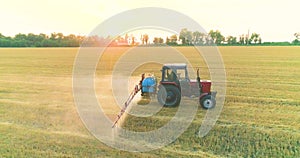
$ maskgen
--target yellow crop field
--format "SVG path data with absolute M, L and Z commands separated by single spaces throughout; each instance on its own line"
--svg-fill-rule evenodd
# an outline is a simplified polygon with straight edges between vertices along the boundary
M 174 142 L 163 148 L 149 152 L 137 153 L 116 150 L 103 144 L 90 134 L 81 121 L 74 103 L 72 89 L 72 78 L 73 64 L 79 48 L 0 48 L 0 157 L 300 157 L 300 47 L 264 47 L 260 46 L 242 47 L 218 47 L 223 58 L 227 76 L 227 90 L 225 102 L 222 112 L 216 124 L 210 132 L 203 138 L 198 137 L 197 133 L 206 111 L 199 107 L 196 117 L 188 129 Z M 112 47 L 106 49 L 97 67 L 95 85 L 99 100 L 106 99 L 109 103 L 114 104 L 111 91 L 103 88 L 110 83 L 110 76 L 116 62 L 131 47 Z M 166 123 L 174 114 L 178 108 L 162 108 L 157 114 L 151 117 L 140 118 L 129 115 L 123 122 L 124 128 L 136 131 L 147 131 L 158 128 Z M 203 59 L 194 56 L 196 50 L 192 47 L 174 47 L 190 60 L 193 66 L 200 65 L 204 67 L 201 73 L 201 77 L 209 79 L 209 73 L 205 66 Z M 160 64 L 146 64 L 136 69 L 131 75 L 136 78 L 145 71 L 160 74 Z M 106 103 L 104 110 L 112 120 L 119 111 L 118 107 Z M 155 51 L 156 47 L 139 47 L 140 51 L 147 49 Z M 106 82 L 97 82 L 100 78 Z

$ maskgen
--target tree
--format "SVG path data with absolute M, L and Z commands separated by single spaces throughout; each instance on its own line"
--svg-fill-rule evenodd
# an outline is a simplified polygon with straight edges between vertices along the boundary
M 248 33 L 245 37 L 245 43 L 247 46 L 250 42 L 251 44 L 251 39 L 249 39 Z
M 237 44 L 237 37 L 233 37 L 232 42 L 232 44 Z
M 57 33 L 58 40 L 62 40 L 64 37 L 63 33 Z
M 213 44 L 213 39 L 208 35 L 206 35 L 205 38 L 205 43 L 206 45 L 210 45 Z
M 41 33 L 38 35 L 40 38 L 41 39 L 47 39 L 49 37 L 45 34 Z
M 17 40 L 26 40 L 27 37 L 26 34 L 22 34 L 20 33 L 16 35 L 15 35 L 14 39 Z
M 223 35 L 222 35 L 220 31 L 216 30 L 216 31 L 211 30 L 208 34 L 212 39 L 213 43 L 217 44 L 221 44 L 225 39 Z
M 45 39 L 44 38 L 39 36 L 40 35 L 36 35 L 32 33 L 28 33 L 30 34 L 27 34 L 26 39 L 25 39 L 28 46 L 33 47 L 39 47 L 41 46 L 41 42 Z
M 192 42 L 193 37 L 193 33 L 192 32 L 187 30 L 187 28 L 183 28 L 185 29 L 182 29 L 180 33 L 179 38 L 180 39 L 182 40 L 182 44 L 185 45 L 186 44 L 190 45 Z
M 294 35 L 298 41 L 299 39 L 300 41 L 300 33 L 295 33 Z
M 295 33 L 294 35 L 296 39 L 292 41 L 294 42 L 291 43 L 296 44 L 300 44 L 300 33 Z
M 159 43 L 161 44 L 165 43 L 164 42 L 163 38 L 159 38 Z
M 166 44 L 169 44 L 170 42 L 170 41 L 169 37 L 166 37 Z
M 57 38 L 57 34 L 55 33 L 51 33 L 50 39 L 53 40 L 55 40 Z
M 177 34 L 176 36 L 175 34 L 170 37 L 170 42 L 176 43 L 177 39 Z
M 132 38 L 131 45 L 135 45 L 135 37 L 133 35 Z
M 63 40 L 64 46 L 72 47 L 78 45 L 79 45 L 79 43 L 76 36 L 77 35 L 71 34 L 67 36 L 64 36 Z
M 236 44 L 237 42 L 237 41 L 236 37 L 230 36 L 228 36 L 227 39 L 227 43 L 230 45 Z
M 258 40 L 258 38 L 254 38 L 254 40 L 253 40 L 255 44 L 256 44 L 256 43 Z
M 251 40 L 252 42 L 253 40 L 256 45 L 257 41 L 259 41 L 260 36 L 259 38 L 260 35 L 256 33 L 252 33 L 250 40 L 250 44 L 251 43 Z
M 239 43 L 242 45 L 246 44 L 245 43 L 245 39 L 244 34 L 240 36 Z
M 27 47 L 31 44 L 28 44 L 27 40 L 27 36 L 26 34 L 22 34 L 20 33 L 14 36 L 16 37 L 12 38 L 14 39 L 12 43 L 12 47 Z
M 127 33 L 125 36 L 125 42 L 129 43 L 128 42 L 128 39 L 129 37 Z
M 204 40 L 202 39 L 205 39 L 206 34 L 198 31 L 194 31 L 196 32 L 193 32 L 193 37 L 192 41 L 194 42 L 191 42 L 195 45 L 200 45 L 204 44 Z
M 142 44 L 146 44 L 147 45 L 148 44 L 149 36 L 146 34 L 145 33 L 142 37 Z
M 153 41 L 154 44 L 158 44 L 159 42 L 159 38 L 157 37 L 155 37 Z
M 164 41 L 163 40 L 161 37 L 155 37 L 153 41 L 154 44 L 163 44 Z
M 177 41 L 178 39 L 176 34 L 175 34 L 171 36 L 166 38 L 166 44 L 169 45 L 177 45 Z

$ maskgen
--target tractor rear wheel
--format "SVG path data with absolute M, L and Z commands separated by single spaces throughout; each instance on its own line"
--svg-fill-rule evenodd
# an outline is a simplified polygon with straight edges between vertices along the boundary
M 157 94 L 157 98 L 159 103 L 167 107 L 174 107 L 179 105 L 181 100 L 181 94 L 179 90 L 176 86 L 170 85 L 164 85 L 166 86 L 162 86 L 162 88 L 160 88 Z
M 211 95 L 207 95 L 203 97 L 200 99 L 200 105 L 205 109 L 211 109 L 215 107 L 216 103 L 216 102 L 215 98 Z

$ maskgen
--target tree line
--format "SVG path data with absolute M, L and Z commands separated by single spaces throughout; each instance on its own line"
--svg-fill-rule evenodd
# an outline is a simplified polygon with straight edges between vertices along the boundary
M 178 40 L 180 42 L 176 42 L 177 38 L 177 35 L 173 35 L 169 37 L 167 37 L 166 42 L 166 44 L 170 44 L 189 45 L 240 45 L 257 44 L 261 44 L 262 40 L 259 34 L 255 33 L 253 33 L 249 38 L 249 35 L 242 35 L 238 38 L 233 36 L 229 36 L 227 37 L 223 36 L 219 30 L 214 31 L 214 30 L 209 31 L 209 33 L 205 33 L 197 31 L 193 32 L 185 28 L 186 29 L 182 29 L 179 35 Z
M 97 36 L 81 36 L 72 34 L 68 35 L 63 35 L 63 33 L 53 33 L 49 36 L 45 34 L 42 33 L 37 35 L 32 33 L 27 34 L 23 34 L 19 33 L 13 37 L 9 37 L 5 36 L 0 33 L 0 47 L 79 47 L 83 42 L 84 41 L 85 45 L 90 46 L 101 46 L 105 45 L 110 42 L 111 42 L 111 38 L 109 37 L 105 38 Z
M 231 36 L 231 35 L 226 37 L 222 35 L 222 33 L 218 30 L 211 30 L 207 33 L 205 33 L 197 31 L 192 32 L 185 28 L 180 31 L 179 37 L 178 38 L 175 34 L 171 36 L 166 38 L 165 44 L 170 45 L 202 45 L 227 45 L 231 46 L 250 45 L 300 45 L 300 33 L 296 33 L 294 34 L 295 38 L 291 43 L 289 42 L 262 42 L 262 39 L 258 33 L 247 34 L 243 34 L 237 37 Z M 163 44 L 164 40 L 160 37 L 155 37 L 153 43 L 156 44 Z
M 62 33 L 51 33 L 51 35 L 42 34 L 35 34 L 31 33 L 27 34 L 23 34 L 19 33 L 13 37 L 5 36 L 0 33 L 0 47 L 78 47 L 83 45 L 91 47 L 104 46 L 134 46 L 139 45 L 148 46 L 155 45 L 153 46 L 162 45 L 182 46 L 201 45 L 237 45 L 235 46 L 244 45 L 300 45 L 300 33 L 294 33 L 295 39 L 291 42 L 262 42 L 261 35 L 257 33 L 247 34 L 243 34 L 237 37 L 231 36 L 224 37 L 219 30 L 212 30 L 207 33 L 196 31 L 192 32 L 185 28 L 181 30 L 179 35 L 174 34 L 164 39 L 160 37 L 155 37 L 151 43 L 149 40 L 149 36 L 146 34 L 140 36 L 141 43 L 138 43 L 136 37 L 132 36 L 125 35 L 125 37 L 120 36 L 114 37 L 106 36 L 108 37 L 92 36 L 81 36 L 72 34 L 66 35 Z

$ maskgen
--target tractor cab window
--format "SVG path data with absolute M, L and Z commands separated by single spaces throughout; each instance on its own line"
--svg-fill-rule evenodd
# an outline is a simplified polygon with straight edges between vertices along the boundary
M 162 70 L 162 81 L 176 82 L 181 81 L 187 81 L 189 80 L 188 73 L 185 67 L 178 67 L 172 68 L 164 67 Z
M 164 73 L 163 79 L 164 77 L 164 81 L 176 81 L 177 80 L 176 71 L 175 71 L 171 69 L 164 69 L 163 72 L 164 70 L 163 75 Z
M 186 69 L 166 69 L 168 68 L 162 70 L 163 72 L 163 81 L 179 81 L 177 80 L 181 81 L 189 79 L 188 78 L 187 74 Z
M 186 78 L 186 73 L 185 69 L 177 69 L 177 76 L 179 80 L 185 80 Z

